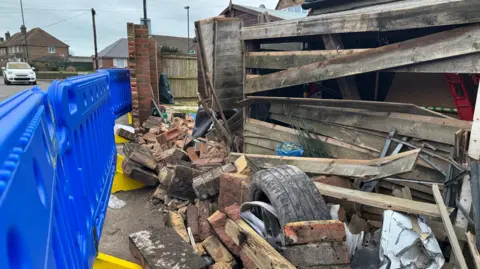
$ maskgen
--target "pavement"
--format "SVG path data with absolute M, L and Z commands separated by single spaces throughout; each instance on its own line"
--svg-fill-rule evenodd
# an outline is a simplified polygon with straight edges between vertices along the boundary
M 34 86 L 33 85 L 21 84 L 9 85 L 5 85 L 3 79 L 3 77 L 0 77 L 0 102 L 17 93 L 22 91 L 26 89 L 30 89 Z M 37 81 L 37 87 L 38 85 L 41 89 L 46 90 L 51 83 L 51 81 Z

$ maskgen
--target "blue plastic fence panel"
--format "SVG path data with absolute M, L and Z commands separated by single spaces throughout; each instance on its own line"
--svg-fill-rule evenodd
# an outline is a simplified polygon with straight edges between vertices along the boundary
M 56 176 L 56 168 L 57 150 L 53 124 L 46 94 L 37 88 L 26 90 L 0 103 L 0 264 L 0 268 L 5 269 L 32 268 L 58 268 L 54 257 L 53 236 L 54 230 L 53 226 Z
M 130 79 L 130 73 L 129 69 L 103 69 L 96 71 L 101 73 L 105 72 L 109 74 L 109 85 L 111 96 L 111 104 L 113 112 L 116 119 L 127 113 L 131 111 L 132 103 L 132 99 Z
M 58 213 L 55 219 L 55 227 L 60 230 L 57 245 L 59 245 L 75 258 L 66 261 L 73 263 L 72 268 L 92 268 L 96 255 L 104 221 L 110 192 L 114 176 L 116 160 L 116 148 L 113 135 L 114 119 L 110 105 L 109 74 L 105 72 L 100 72 L 93 74 L 70 78 L 62 82 L 54 81 L 48 89 L 48 94 L 54 113 L 59 150 L 59 159 L 57 167 L 58 175 L 58 185 L 62 186 L 57 192 Z

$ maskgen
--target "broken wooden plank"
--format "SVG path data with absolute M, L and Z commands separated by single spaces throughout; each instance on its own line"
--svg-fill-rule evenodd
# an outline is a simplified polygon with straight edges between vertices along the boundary
M 248 106 L 255 103 L 261 103 L 263 102 L 279 104 L 289 104 L 321 106 L 326 107 L 344 108 L 361 109 L 376 112 L 391 112 L 411 114 L 418 115 L 454 119 L 437 112 L 436 112 L 411 104 L 404 103 L 382 102 L 358 100 L 347 100 L 327 99 L 305 98 L 278 97 L 266 96 L 247 96 L 246 99 L 239 102 L 242 106 Z
M 244 94 L 248 94 L 299 85 L 313 82 L 326 80 L 398 67 L 457 56 L 478 52 L 480 52 L 480 46 L 476 43 L 480 36 L 480 29 L 479 25 L 472 25 L 401 42 L 394 44 L 368 50 L 348 56 L 344 56 L 324 61 L 314 63 L 295 68 L 292 68 L 260 77 L 245 80 Z M 432 54 L 431 51 L 440 51 L 443 53 L 438 53 Z
M 378 32 L 448 25 L 472 23 L 480 21 L 480 7 L 473 1 L 464 1 L 436 0 L 434 1 L 402 1 L 389 5 L 389 9 L 383 9 L 382 6 L 334 13 L 276 22 L 249 27 L 242 28 L 240 38 L 243 40 L 250 40 L 293 37 L 340 33 L 363 32 Z
M 355 78 L 354 76 L 346 76 L 337 78 L 337 83 L 341 92 L 343 99 L 356 100 L 361 100 L 361 99 Z M 332 50 L 339 49 L 344 49 L 343 42 L 339 34 L 328 34 L 326 35 L 322 35 L 323 42 L 326 49 Z
M 202 258 L 193 251 L 192 247 L 179 236 L 173 229 L 166 227 L 162 227 L 151 230 L 144 230 L 129 235 L 129 247 L 133 256 L 140 260 L 143 268 L 155 269 L 174 268 L 182 268 L 203 269 L 207 266 Z
M 184 222 L 184 220 L 180 214 L 176 212 L 172 211 L 168 211 L 168 223 L 167 223 L 169 227 L 174 229 L 177 233 L 185 242 L 189 243 L 190 241 L 188 237 L 188 235 Z
M 215 213 L 208 217 L 208 219 L 207 219 L 215 233 L 222 242 L 227 248 L 230 252 L 231 252 L 236 256 L 240 256 L 241 251 L 240 247 L 236 245 L 230 237 L 226 234 L 225 229 L 225 225 L 227 221 L 227 215 L 217 210 Z
M 478 249 L 476 245 L 476 239 L 474 235 L 472 233 L 468 232 L 466 234 L 467 238 L 467 242 L 469 246 L 470 251 L 473 258 L 473 262 L 475 266 L 476 269 L 480 269 L 480 255 Z
M 246 256 L 260 269 L 273 269 L 282 268 L 287 269 L 289 268 L 294 269 L 295 267 L 281 255 L 265 240 L 250 227 L 247 223 L 242 220 L 232 221 L 234 220 L 228 219 L 225 228 L 226 232 L 239 247 L 241 247 Z
M 212 235 L 206 239 L 202 242 L 202 245 L 206 251 L 212 258 L 216 263 L 223 262 L 232 263 L 234 262 L 234 258 L 232 255 L 223 245 L 217 238 L 217 237 Z
M 418 138 L 447 144 L 454 145 L 455 141 L 455 132 L 460 129 L 471 129 L 471 122 L 415 115 L 400 113 L 376 112 L 363 111 L 359 109 L 349 109 L 313 106 L 272 104 L 270 109 L 271 113 L 278 114 L 288 115 L 300 118 L 305 118 L 310 120 L 343 125 L 388 133 L 395 127 L 398 135 Z
M 420 150 L 414 150 L 383 158 L 371 160 L 330 159 L 294 157 L 274 156 L 246 154 L 246 158 L 257 167 L 263 168 L 267 169 L 286 164 L 295 166 L 307 173 L 326 175 L 332 175 L 359 178 L 371 180 L 385 178 L 391 176 L 408 172 L 412 170 L 415 166 Z M 240 154 L 232 153 L 232 156 L 240 157 Z
M 433 193 L 443 222 L 454 254 L 455 255 L 456 263 L 461 269 L 467 269 L 468 267 L 464 258 L 462 248 L 461 248 L 453 226 L 450 219 L 449 212 L 448 212 L 438 186 L 436 183 L 432 187 Z
M 426 203 L 408 200 L 386 195 L 370 193 L 338 187 L 320 183 L 315 183 L 316 187 L 323 196 L 331 197 L 374 207 L 383 209 L 415 214 L 425 215 L 431 217 L 441 217 L 438 207 L 434 204 Z

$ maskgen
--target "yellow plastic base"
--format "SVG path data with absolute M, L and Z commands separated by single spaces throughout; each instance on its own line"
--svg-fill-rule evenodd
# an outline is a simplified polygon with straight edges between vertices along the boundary
M 112 185 L 111 193 L 115 193 L 121 191 L 128 191 L 138 189 L 144 187 L 145 185 L 141 183 L 130 178 L 123 173 L 122 163 L 125 157 L 121 155 L 117 155 L 116 171 L 115 174 L 114 181 Z
M 93 269 L 142 269 L 142 266 L 139 265 L 134 263 L 117 258 L 106 254 L 100 253 L 99 253 L 96 259 L 94 264 Z
M 115 134 L 115 143 L 118 144 L 122 144 L 130 142 L 130 141 L 126 139 Z
M 132 114 L 130 111 L 128 114 L 128 124 L 132 125 L 133 123 L 133 119 Z

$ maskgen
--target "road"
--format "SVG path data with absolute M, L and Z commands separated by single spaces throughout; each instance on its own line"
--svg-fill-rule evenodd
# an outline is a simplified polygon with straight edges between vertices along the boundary
M 17 93 L 22 91 L 26 89 L 30 89 L 34 86 L 32 85 L 27 85 L 23 84 L 19 85 L 8 85 L 10 86 L 5 85 L 2 77 L 0 77 L 0 102 Z M 52 81 L 37 81 L 38 86 L 42 89 L 45 90 L 47 89 L 51 82 Z

